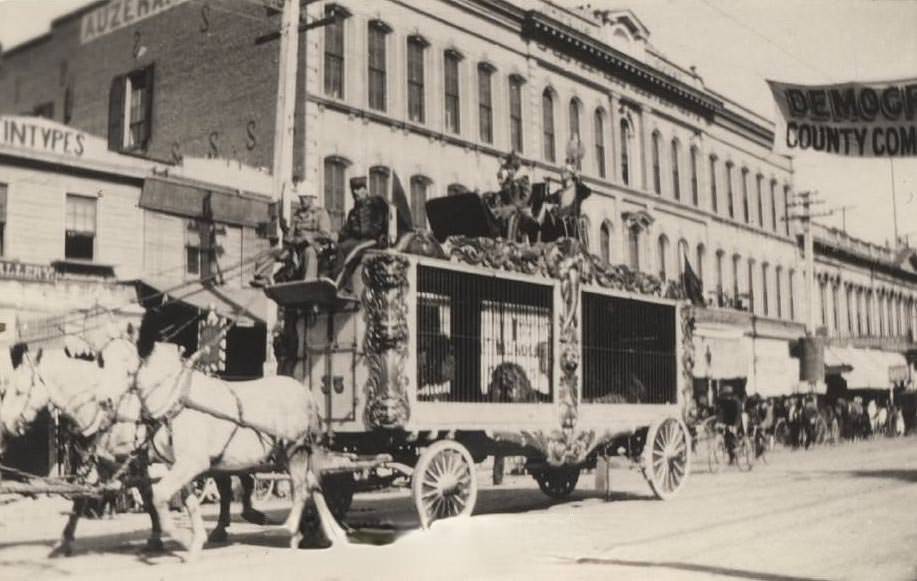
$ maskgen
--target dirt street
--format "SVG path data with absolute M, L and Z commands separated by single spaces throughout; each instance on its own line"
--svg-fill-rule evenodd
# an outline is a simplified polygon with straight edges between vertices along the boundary
M 355 530 L 351 545 L 327 550 L 288 550 L 286 533 L 277 528 L 260 528 L 234 519 L 229 546 L 208 547 L 197 562 L 183 563 L 176 544 L 167 545 L 176 552 L 149 557 L 139 554 L 149 525 L 145 515 L 135 514 L 80 522 L 77 551 L 74 557 L 50 560 L 45 557 L 63 525 L 68 503 L 59 499 L 20 500 L 0 506 L 0 579 L 79 579 L 289 579 L 745 579 L 775 581 L 798 579 L 917 580 L 917 440 L 911 438 L 850 444 L 804 452 L 780 451 L 769 455 L 768 463 L 744 474 L 731 467 L 710 475 L 701 462 L 677 499 L 666 502 L 655 501 L 639 473 L 622 469 L 613 472 L 615 494 L 609 503 L 593 490 L 593 476 L 585 473 L 571 499 L 561 502 L 547 500 L 529 477 L 509 477 L 501 487 L 492 487 L 485 471 L 480 473 L 482 488 L 475 517 L 438 523 L 429 531 L 421 532 L 406 492 L 358 495 L 347 521 Z M 279 500 L 261 505 L 279 521 L 286 504 Z M 216 521 L 216 506 L 206 506 L 208 527 Z

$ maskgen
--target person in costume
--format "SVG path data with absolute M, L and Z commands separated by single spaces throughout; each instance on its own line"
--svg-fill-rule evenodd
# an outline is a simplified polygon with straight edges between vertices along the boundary
M 546 203 L 538 216 L 542 226 L 542 241 L 547 242 L 566 237 L 578 239 L 583 245 L 588 247 L 587 233 L 581 224 L 582 202 L 592 194 L 591 189 L 583 183 L 577 169 L 585 152 L 584 148 L 578 137 L 573 137 L 567 147 L 567 154 L 564 167 L 561 172 L 560 188 L 546 195 L 544 199 Z

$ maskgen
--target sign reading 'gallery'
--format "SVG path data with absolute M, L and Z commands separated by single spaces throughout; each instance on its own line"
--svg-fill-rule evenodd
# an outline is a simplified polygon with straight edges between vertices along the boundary
M 768 81 L 779 111 L 775 136 L 775 150 L 780 153 L 790 154 L 805 151 L 815 151 L 852 157 L 894 157 L 917 156 L 917 79 L 903 81 L 852 83 L 813 86 L 799 85 Z
M 134 24 L 140 21 L 160 13 L 174 6 L 184 3 L 189 0 L 109 0 L 109 2 L 85 14 L 81 21 L 81 43 L 85 44 L 107 34 Z

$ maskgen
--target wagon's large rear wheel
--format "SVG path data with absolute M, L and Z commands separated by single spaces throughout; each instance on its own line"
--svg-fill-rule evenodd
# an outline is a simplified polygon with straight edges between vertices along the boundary
M 415 505 L 423 528 L 427 528 L 436 520 L 458 516 L 472 515 L 477 497 L 477 482 L 474 462 L 466 447 L 456 441 L 448 440 L 441 440 L 434 443 L 423 452 L 415 466 L 412 478 L 412 488 Z
M 677 418 L 667 418 L 650 426 L 643 452 L 642 465 L 643 473 L 655 495 L 664 500 L 672 497 L 680 490 L 688 476 L 690 465 L 690 437 L 686 426 Z
M 550 468 L 533 473 L 533 475 L 543 493 L 552 498 L 559 499 L 569 496 L 574 490 L 579 478 L 580 469 L 576 467 L 563 467 L 559 468 Z

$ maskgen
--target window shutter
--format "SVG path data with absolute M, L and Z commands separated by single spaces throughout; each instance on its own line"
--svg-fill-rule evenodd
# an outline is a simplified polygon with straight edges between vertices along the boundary
M 124 75 L 117 75 L 112 81 L 109 97 L 108 141 L 108 149 L 114 151 L 122 151 L 124 142 L 124 133 L 125 79 Z
M 154 101 L 153 97 L 154 93 L 154 65 L 150 64 L 145 70 L 145 88 L 147 100 L 146 104 L 144 130 L 144 134 L 142 137 L 142 147 L 146 148 L 151 137 L 152 131 L 153 113 Z

